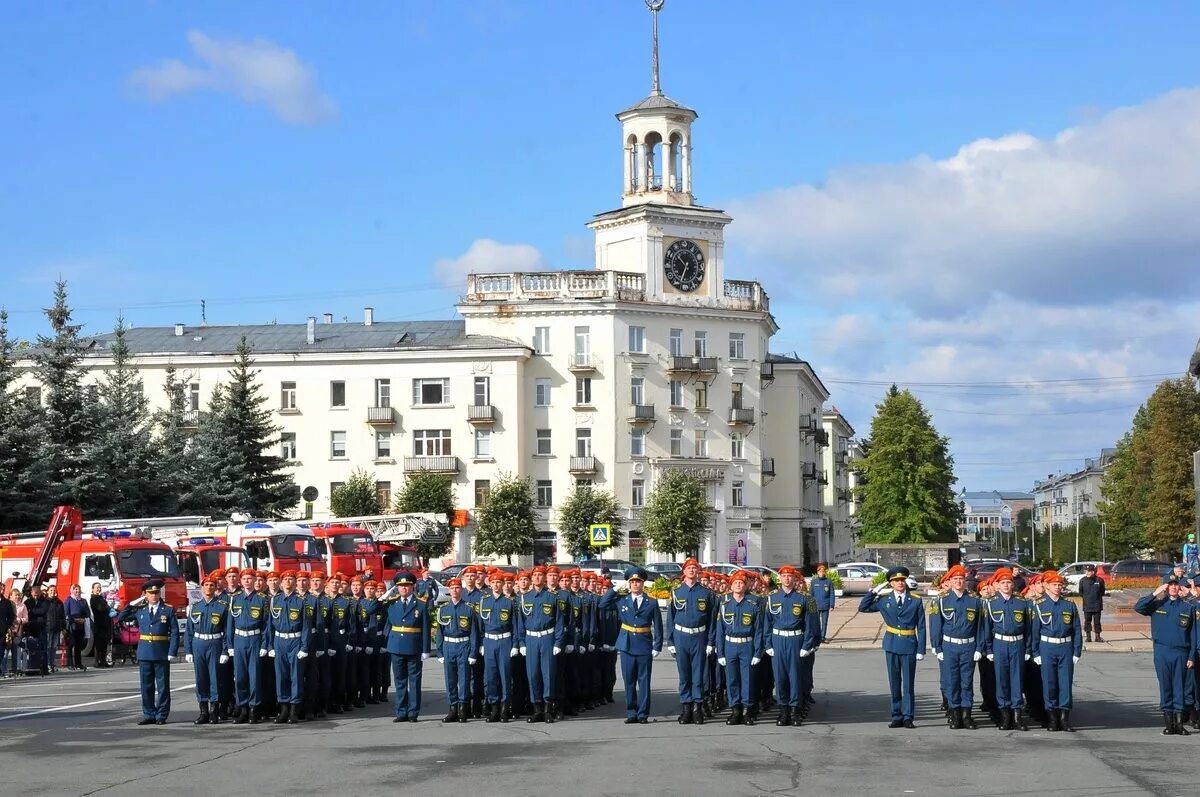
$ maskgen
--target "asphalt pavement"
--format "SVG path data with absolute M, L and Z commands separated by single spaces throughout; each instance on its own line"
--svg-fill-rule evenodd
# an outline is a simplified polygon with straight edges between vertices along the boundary
M 129 667 L 0 682 L 0 772 L 7 794 L 90 795 L 235 793 L 250 795 L 352 794 L 382 789 L 445 794 L 498 790 L 502 793 L 596 795 L 640 793 L 738 795 L 840 793 L 992 795 L 1047 791 L 1079 795 L 1195 794 L 1200 737 L 1161 737 L 1155 678 L 1149 653 L 1084 654 L 1076 676 L 1075 733 L 1001 732 L 984 722 L 978 731 L 949 731 L 938 712 L 937 663 L 931 656 L 919 665 L 917 730 L 887 729 L 888 703 L 882 653 L 877 650 L 823 650 L 817 655 L 817 704 L 802 728 L 776 728 L 772 716 L 754 727 L 729 727 L 720 718 L 700 727 L 676 724 L 675 667 L 667 653 L 655 662 L 653 723 L 625 726 L 620 682 L 615 704 L 556 724 L 440 724 L 445 707 L 440 666 L 432 659 L 426 664 L 423 714 L 419 724 L 392 724 L 387 706 L 372 706 L 332 720 L 289 726 L 192 726 L 196 708 L 189 665 L 173 666 L 174 705 L 168 725 L 143 728 L 134 724 L 140 716 L 135 669 Z

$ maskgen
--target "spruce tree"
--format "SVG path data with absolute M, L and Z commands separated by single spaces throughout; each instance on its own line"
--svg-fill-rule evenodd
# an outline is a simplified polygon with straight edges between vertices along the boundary
M 704 485 L 697 478 L 677 470 L 668 470 L 657 482 L 648 497 L 642 512 L 642 532 L 652 548 L 659 552 L 670 554 L 698 552 L 703 541 L 710 518 L 710 509 L 707 503 Z
M 196 469 L 189 453 L 193 448 L 194 430 L 201 414 L 197 411 L 193 416 L 187 408 L 184 385 L 173 366 L 167 366 L 163 388 L 167 398 L 165 406 L 154 414 L 153 423 L 157 433 L 154 440 L 153 472 L 156 482 L 153 514 L 167 516 L 185 514 L 195 509 L 187 498 L 197 477 Z
M 485 504 L 477 509 L 474 548 L 476 554 L 482 556 L 504 556 L 510 565 L 513 555 L 532 554 L 534 534 L 536 529 L 532 493 L 529 480 L 502 474 L 500 478 L 492 487 Z
M 52 507 L 46 490 L 49 480 L 48 461 L 41 456 L 41 407 L 12 389 L 18 375 L 15 362 L 16 346 L 9 336 L 7 311 L 0 309 L 0 531 L 30 530 L 45 526 Z
M 568 552 L 574 558 L 604 550 L 591 546 L 589 529 L 592 524 L 608 524 L 612 527 L 608 548 L 621 544 L 621 527 L 620 506 L 612 493 L 596 489 L 589 485 L 576 486 L 572 493 L 558 511 L 558 527 Z
M 449 476 L 423 471 L 408 473 L 403 487 L 395 502 L 395 511 L 399 513 L 435 513 L 443 516 L 448 523 L 454 512 L 454 492 L 453 483 Z M 443 556 L 449 551 L 453 544 L 453 537 L 448 535 L 443 542 L 437 543 L 421 541 L 417 543 L 418 552 L 423 561 Z

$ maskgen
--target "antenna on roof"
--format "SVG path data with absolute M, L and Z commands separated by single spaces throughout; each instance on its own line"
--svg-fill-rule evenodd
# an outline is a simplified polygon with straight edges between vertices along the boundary
M 203 298 L 200 300 L 201 310 L 201 326 L 207 326 L 206 313 L 206 302 Z

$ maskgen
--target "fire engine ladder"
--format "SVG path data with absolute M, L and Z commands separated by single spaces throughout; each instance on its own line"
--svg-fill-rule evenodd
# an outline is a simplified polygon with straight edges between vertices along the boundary
M 403 514 L 381 515 L 339 518 L 332 523 L 365 529 L 369 531 L 377 542 L 397 543 L 402 542 L 440 544 L 445 542 L 452 530 L 449 524 L 440 513 L 407 513 Z
M 87 531 L 125 529 L 133 529 L 155 531 L 155 530 L 211 526 L 211 519 L 207 516 L 170 516 L 168 517 L 154 517 L 96 520 L 83 522 L 83 528 Z
M 80 508 L 73 506 L 60 505 L 55 508 L 43 542 L 32 562 L 29 578 L 30 585 L 40 585 L 49 571 L 50 562 L 61 543 L 80 537 L 83 532 L 83 523 Z

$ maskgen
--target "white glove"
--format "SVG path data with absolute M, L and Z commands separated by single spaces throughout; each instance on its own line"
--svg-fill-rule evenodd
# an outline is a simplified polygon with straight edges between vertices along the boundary
M 714 646 L 710 645 L 709 644 L 706 648 L 706 655 L 712 655 L 715 651 L 715 650 Z
M 576 654 L 581 655 L 587 652 L 585 645 L 580 645 L 576 647 L 575 652 Z
M 765 651 L 768 656 L 773 657 L 775 654 L 773 648 L 767 648 Z
M 606 644 L 602 646 L 602 649 L 607 652 L 612 652 L 616 649 L 615 648 L 614 646 Z
M 982 655 L 980 651 L 975 651 L 973 654 L 973 660 L 974 662 L 978 662 L 982 657 Z
M 268 651 L 265 649 L 260 649 L 259 654 L 259 658 L 267 656 Z
M 430 654 L 428 653 L 422 653 L 421 656 L 421 661 L 423 662 L 427 660 L 430 656 Z
M 759 657 L 752 657 L 751 662 L 752 665 L 756 665 L 760 664 L 761 660 Z
M 668 650 L 673 656 L 676 655 L 676 648 L 673 646 L 668 646 Z
M 336 655 L 336 650 L 334 649 L 327 649 L 327 654 L 332 657 Z
M 345 651 L 348 652 L 353 652 L 353 648 L 354 649 L 352 645 L 346 645 L 345 647 Z
M 483 645 L 479 645 L 478 652 L 480 656 L 483 656 L 485 650 Z
M 1024 656 L 1024 660 L 1028 662 L 1031 658 L 1030 654 L 1026 653 Z
M 718 664 L 723 667 L 727 665 L 727 661 L 725 657 L 720 657 L 716 660 Z
M 660 653 L 662 651 L 654 650 L 651 654 L 652 658 L 656 658 Z
M 297 654 L 297 659 L 302 659 L 307 658 L 309 654 L 305 650 L 300 650 Z
M 477 660 L 476 658 L 470 657 L 468 658 L 468 662 L 471 666 L 472 665 L 476 664 Z
M 564 650 L 568 653 L 573 653 L 575 650 L 575 646 L 571 645 L 566 645 Z M 557 655 L 559 649 L 555 648 L 555 654 Z
M 1036 665 L 1041 666 L 1042 662 L 1041 656 L 1034 656 L 1033 660 Z
M 552 651 L 553 655 L 557 655 L 561 654 L 562 650 L 562 649 L 556 646 L 552 648 Z
M 799 653 L 799 658 L 804 658 L 810 656 L 812 652 L 811 650 L 801 649 Z
M 225 665 L 224 664 L 228 663 L 229 659 L 228 655 L 222 653 L 219 657 L 219 664 Z
M 925 654 L 921 653 L 917 653 L 916 655 L 916 659 L 918 662 L 923 660 L 925 656 Z
M 944 661 L 944 653 L 942 652 L 936 652 L 936 657 L 939 662 Z
M 1077 664 L 1081 657 L 1077 656 L 1073 656 L 1072 658 L 1073 664 Z
M 272 658 L 276 658 L 276 650 L 272 649 L 268 651 L 268 656 Z
M 874 588 L 873 592 L 877 595 L 881 595 L 891 589 L 890 584 L 886 582 L 881 584 Z
M 315 657 L 320 657 L 324 655 L 326 651 L 322 649 L 320 649 L 315 652 Z
M 185 661 L 190 664 L 193 663 L 194 659 L 193 654 L 189 653 L 185 655 Z
M 367 655 L 372 655 L 376 652 L 374 648 L 367 647 L 365 651 Z
M 362 652 L 363 650 L 363 648 L 358 646 L 355 646 L 354 649 L 355 652 Z
M 233 649 L 228 649 L 227 653 L 229 657 L 233 657 L 235 654 L 235 650 Z
M 438 660 L 438 663 L 444 664 L 445 660 L 444 657 L 440 657 L 440 655 L 437 660 Z
M 516 648 L 515 647 L 511 649 L 510 654 L 510 658 L 512 657 L 516 657 L 520 651 Z
M 987 658 L 990 662 L 994 662 L 994 655 L 993 653 L 989 653 L 988 655 L 987 653 Z
M 590 643 L 587 647 L 587 652 L 594 652 L 595 650 L 595 645 Z
M 527 655 L 527 648 L 524 646 L 520 646 L 519 651 L 520 655 L 525 656 Z

